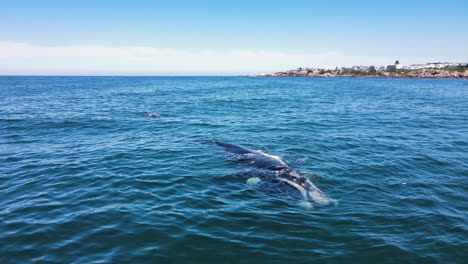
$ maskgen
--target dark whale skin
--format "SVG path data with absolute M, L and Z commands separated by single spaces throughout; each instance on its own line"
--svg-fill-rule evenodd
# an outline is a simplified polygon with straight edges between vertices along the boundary
M 324 207 L 336 205 L 338 201 L 331 199 L 326 195 L 309 179 L 301 175 L 285 162 L 281 157 L 269 154 L 260 150 L 255 150 L 231 144 L 214 141 L 209 141 L 221 147 L 234 156 L 235 160 L 244 165 L 261 169 L 271 171 L 276 179 L 293 187 L 301 193 L 305 201 L 311 200 L 320 207 Z M 311 204 L 310 208 L 314 208 Z
M 255 150 L 250 149 L 235 145 L 219 142 L 213 141 L 211 142 L 215 144 L 224 148 L 228 152 L 236 155 L 236 158 L 239 162 L 249 166 L 267 170 L 275 171 L 290 170 L 291 168 L 286 162 L 279 157 L 268 154 L 261 151 Z

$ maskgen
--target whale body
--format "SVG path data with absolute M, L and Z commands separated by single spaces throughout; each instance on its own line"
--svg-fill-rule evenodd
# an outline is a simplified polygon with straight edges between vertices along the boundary
M 301 175 L 297 172 L 279 156 L 272 155 L 265 152 L 231 144 L 213 141 L 211 142 L 223 148 L 229 153 L 240 163 L 244 165 L 272 172 L 271 175 L 281 182 L 283 182 L 291 186 L 300 192 L 306 202 L 310 200 L 316 205 L 321 206 L 327 206 L 336 205 L 336 200 L 330 198 L 326 195 L 313 183 L 308 178 Z
M 158 119 L 161 117 L 160 114 L 156 113 L 150 113 L 148 112 L 144 114 L 146 115 L 144 116 L 148 117 Z

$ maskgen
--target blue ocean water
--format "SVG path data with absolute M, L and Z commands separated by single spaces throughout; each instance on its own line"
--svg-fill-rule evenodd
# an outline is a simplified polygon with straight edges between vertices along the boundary
M 468 255 L 468 80 L 326 78 L 169 77 L 5 77 L 0 77 L 0 263 L 346 263 L 466 263 Z M 281 157 L 311 180 L 326 194 L 340 202 L 337 206 L 312 210 L 300 206 L 297 199 L 266 182 L 251 186 L 245 179 L 261 173 L 232 162 L 225 152 L 204 140 L 215 140 L 262 150 Z M 146 112 L 161 113 L 161 119 L 147 118 Z

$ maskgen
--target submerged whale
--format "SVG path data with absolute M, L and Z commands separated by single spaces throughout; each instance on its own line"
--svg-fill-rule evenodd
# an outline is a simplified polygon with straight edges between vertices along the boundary
M 148 117 L 158 119 L 161 117 L 160 114 L 156 113 L 150 113 L 148 112 L 144 114 L 146 115 L 144 116 Z
M 272 177 L 291 186 L 302 194 L 302 196 L 307 204 L 307 207 L 313 208 L 312 204 L 308 203 L 308 201 L 312 201 L 315 205 L 322 206 L 331 206 L 337 204 L 336 200 L 330 198 L 326 195 L 311 181 L 307 178 L 301 175 L 282 159 L 281 157 L 269 154 L 260 150 L 255 150 L 235 145 L 214 141 L 211 142 L 221 147 L 231 154 L 240 163 L 247 166 L 253 167 L 271 172 Z M 257 177 L 256 180 L 249 179 L 247 182 L 256 183 L 260 181 Z

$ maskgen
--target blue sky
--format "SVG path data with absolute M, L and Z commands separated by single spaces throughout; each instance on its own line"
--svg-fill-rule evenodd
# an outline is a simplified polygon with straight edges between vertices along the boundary
M 191 73 L 195 74 L 257 72 L 283 70 L 292 67 L 306 66 L 310 67 L 347 66 L 363 64 L 390 64 L 397 58 L 404 64 L 418 63 L 430 61 L 453 61 L 468 62 L 468 18 L 468 1 L 301 1 L 176 1 L 40 1 L 2 0 L 0 6 L 0 74 L 107 73 L 143 73 Z

